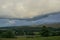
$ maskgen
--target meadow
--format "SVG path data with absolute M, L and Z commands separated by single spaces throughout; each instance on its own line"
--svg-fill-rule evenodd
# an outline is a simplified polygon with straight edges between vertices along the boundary
M 29 38 L 23 37 L 11 38 L 0 38 L 0 40 L 60 40 L 60 36 L 53 36 L 51 37 L 37 37 Z

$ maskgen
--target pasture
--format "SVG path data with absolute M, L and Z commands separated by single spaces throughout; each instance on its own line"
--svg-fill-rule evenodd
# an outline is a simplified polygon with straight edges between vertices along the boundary
M 35 37 L 31 38 L 23 37 L 11 38 L 0 38 L 0 40 L 60 40 L 60 36 L 53 36 L 51 37 Z

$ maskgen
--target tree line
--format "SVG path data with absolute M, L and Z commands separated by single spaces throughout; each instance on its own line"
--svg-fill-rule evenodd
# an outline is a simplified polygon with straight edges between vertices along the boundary
M 15 38 L 17 36 L 22 36 L 27 35 L 25 36 L 30 35 L 34 35 L 32 36 L 37 35 L 44 37 L 55 36 L 60 36 L 60 29 L 59 28 L 55 28 L 43 26 L 39 29 L 41 30 L 36 29 L 38 30 L 33 29 L 35 30 L 31 30 L 25 29 L 27 30 L 23 29 L 18 29 L 20 28 L 16 29 L 12 29 L 4 30 L 0 30 L 0 37 L 3 38 Z

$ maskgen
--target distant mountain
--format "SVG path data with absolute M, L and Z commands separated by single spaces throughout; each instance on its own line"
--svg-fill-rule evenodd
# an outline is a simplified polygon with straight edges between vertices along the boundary
M 46 24 L 47 23 L 39 25 L 42 26 L 51 27 L 60 28 L 60 23 L 54 23 Z

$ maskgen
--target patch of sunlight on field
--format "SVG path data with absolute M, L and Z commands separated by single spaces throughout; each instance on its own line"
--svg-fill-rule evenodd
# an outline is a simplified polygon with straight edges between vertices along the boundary
M 13 38 L 0 38 L 0 40 L 60 40 L 60 36 L 55 36 L 53 37 L 39 37 L 27 38 L 23 37 Z

